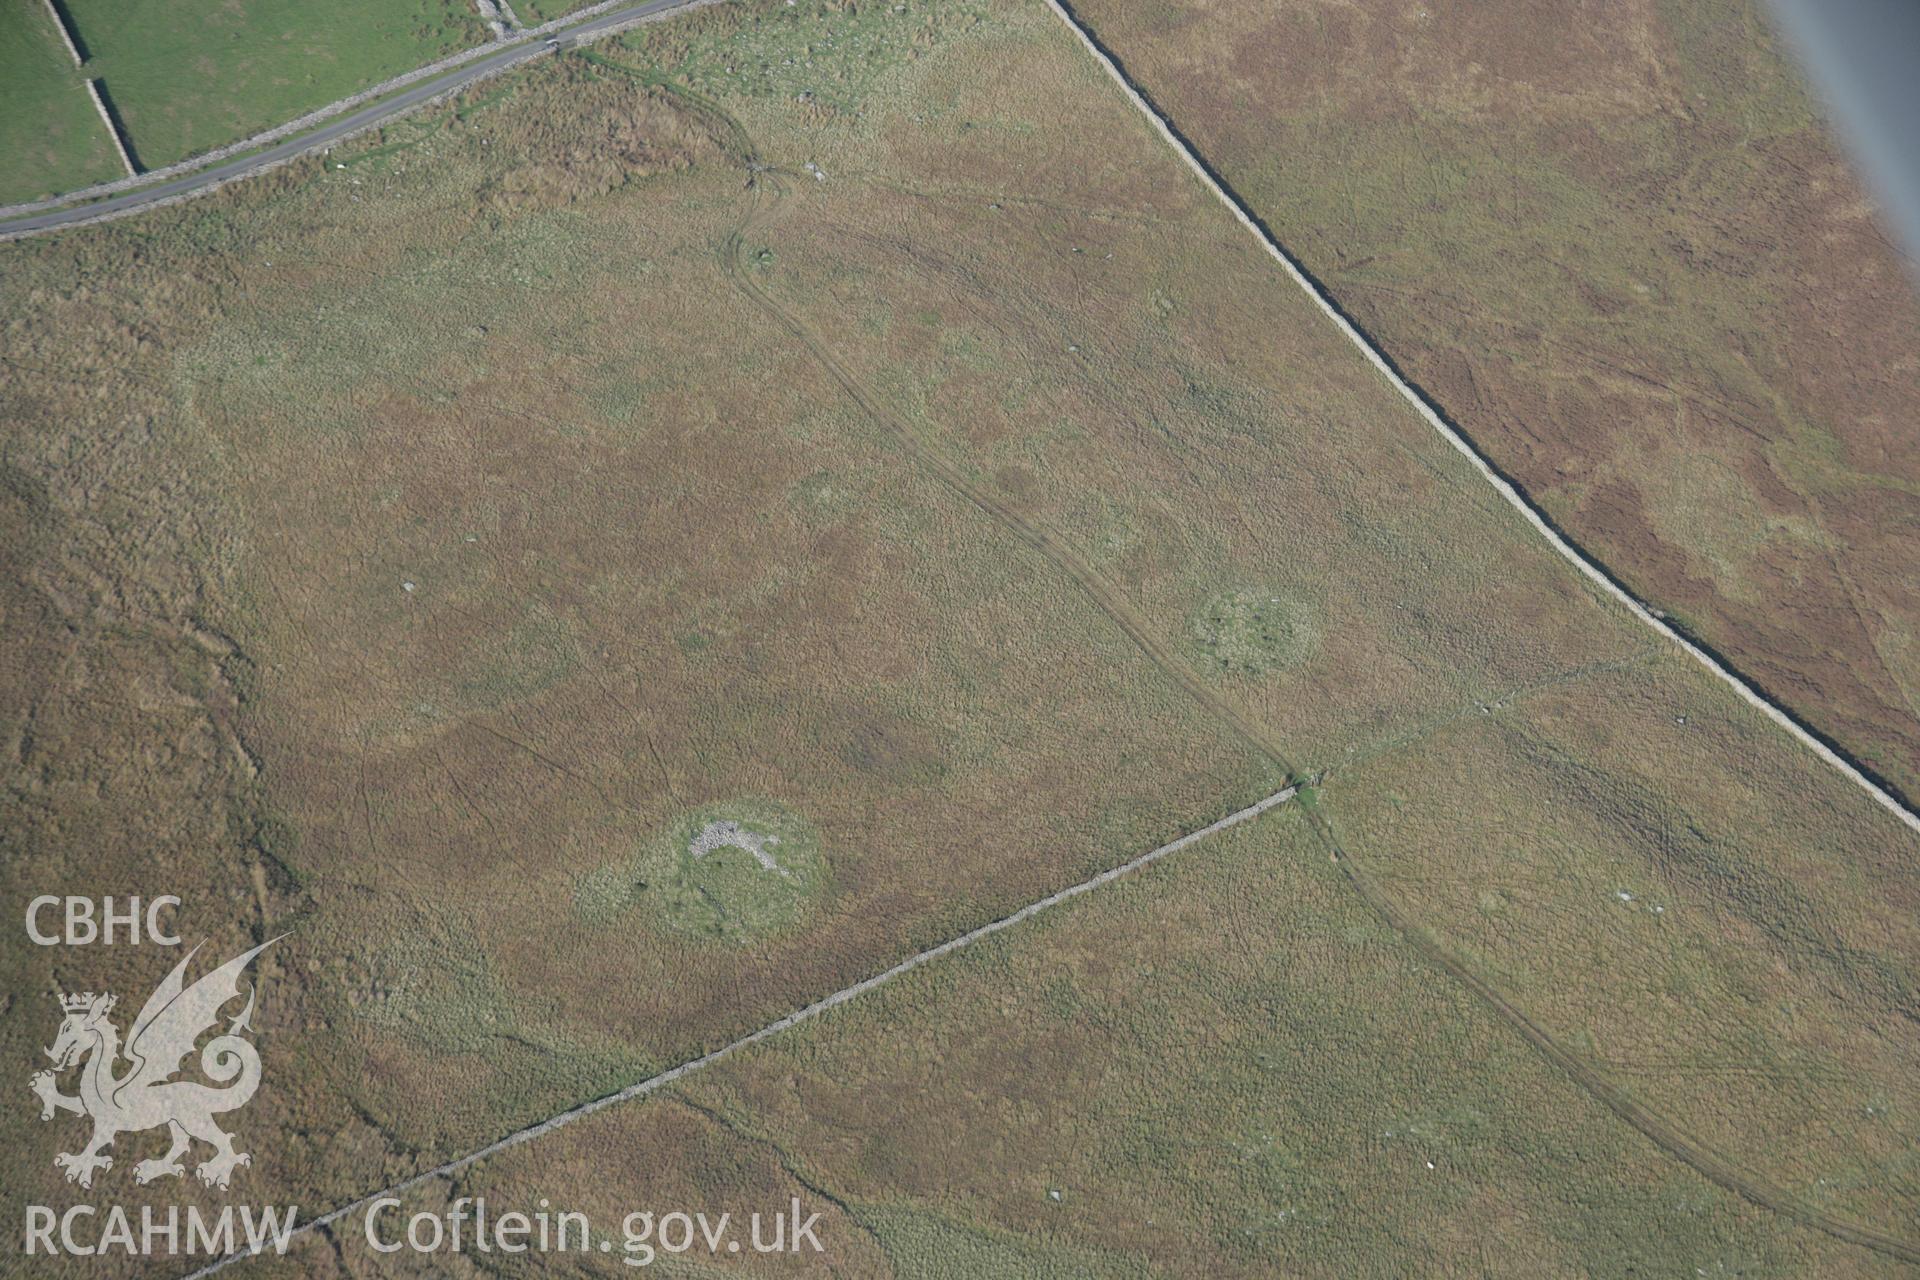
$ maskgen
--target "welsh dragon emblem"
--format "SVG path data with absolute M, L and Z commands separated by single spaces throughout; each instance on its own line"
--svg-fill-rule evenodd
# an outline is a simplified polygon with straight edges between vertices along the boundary
M 123 1054 L 118 1030 L 109 1018 L 117 997 L 102 992 L 60 996 L 64 1018 L 54 1044 L 45 1051 L 55 1066 L 32 1075 L 29 1085 L 42 1102 L 42 1120 L 52 1120 L 57 1110 L 87 1116 L 95 1124 L 91 1140 L 80 1152 L 55 1156 L 68 1181 L 90 1188 L 95 1171 L 111 1168 L 113 1158 L 103 1153 L 119 1134 L 167 1126 L 171 1145 L 164 1155 L 135 1164 L 137 1184 L 185 1173 L 181 1160 L 196 1139 L 213 1147 L 215 1153 L 195 1166 L 198 1178 L 210 1187 L 227 1188 L 234 1168 L 250 1163 L 250 1156 L 235 1150 L 233 1137 L 216 1124 L 213 1117 L 242 1107 L 255 1095 L 261 1076 L 260 1056 L 247 1038 L 257 994 L 249 987 L 245 1008 L 200 1050 L 200 1070 L 219 1087 L 174 1077 L 203 1034 L 217 1025 L 221 1009 L 240 995 L 240 974 L 275 938 L 248 951 L 186 986 L 182 975 L 200 947 L 193 948 L 155 989 L 131 1025 Z M 58 1075 L 82 1063 L 77 1097 L 58 1092 Z

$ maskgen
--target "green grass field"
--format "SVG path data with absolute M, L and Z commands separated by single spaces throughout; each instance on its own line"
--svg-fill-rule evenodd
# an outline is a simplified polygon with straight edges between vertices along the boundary
M 90 56 L 89 72 L 106 82 L 142 167 L 158 167 L 245 137 L 487 38 L 485 27 L 467 0 L 353 0 L 317 6 L 289 0 L 249 0 L 245 4 L 184 9 L 154 0 L 74 0 L 68 8 Z
M 30 200 L 124 175 L 105 128 L 84 90 L 84 74 L 74 65 L 42 0 L 5 0 L 0 6 L 0 203 Z
M 525 24 L 532 26 L 556 19 L 586 6 L 593 0 L 512 0 L 514 11 Z

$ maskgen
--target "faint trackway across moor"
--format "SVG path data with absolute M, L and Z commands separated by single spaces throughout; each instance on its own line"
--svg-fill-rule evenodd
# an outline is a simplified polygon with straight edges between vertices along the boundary
M 1062 0 L 1045 1 L 1154 129 L 1204 185 L 1260 243 L 1265 250 L 1430 427 L 1461 453 L 1489 484 L 1562 556 L 1603 592 L 1648 627 L 1676 645 L 1773 722 L 1846 777 L 1909 828 L 1920 834 L 1920 815 L 1887 784 L 1841 754 L 1825 738 L 1758 690 L 1754 683 L 1660 617 L 1628 591 L 1598 559 L 1577 546 L 1457 428 L 1444 418 L 1434 402 L 1405 378 L 1383 349 L 1353 323 L 1325 289 L 1315 281 L 1159 108 L 1124 70 L 1116 56 Z
M 294 1228 L 288 1240 L 325 1229 L 384 1198 L 399 1195 L 435 1179 L 450 1177 L 485 1159 L 527 1143 L 618 1104 L 642 1098 L 925 965 L 1017 925 L 1047 910 L 1127 876 L 1209 837 L 1259 817 L 1294 797 L 1297 788 L 1288 786 L 1210 824 L 1031 903 L 1011 913 L 909 957 L 883 971 L 815 1001 L 717 1049 L 617 1091 L 579 1105 L 517 1131 L 473 1151 L 364 1196 Z M 255 1255 L 239 1251 L 188 1274 L 182 1280 L 199 1280 Z
M 1059 569 L 1169 678 L 1252 749 L 1295 777 L 1303 777 L 1257 723 L 1213 688 L 1162 640 L 1145 617 L 1050 525 L 1020 514 L 976 482 L 932 441 L 888 409 L 884 400 L 835 359 L 828 347 L 761 285 L 744 259 L 746 236 L 772 219 L 786 191 L 783 172 L 757 162 L 750 138 L 717 106 L 663 85 L 715 121 L 748 171 L 748 209 L 720 246 L 720 268 L 753 304 L 790 334 L 872 420 L 892 435 L 933 475 Z M 1920 1263 L 1920 1248 L 1830 1215 L 1740 1167 L 1615 1085 L 1511 1003 L 1393 903 L 1342 847 L 1322 814 L 1303 805 L 1305 823 L 1368 907 L 1415 951 L 1460 983 L 1596 1100 L 1680 1161 L 1721 1186 L 1775 1212 L 1846 1241 L 1910 1263 Z M 1208 836 L 1258 816 L 1296 794 L 1291 784 L 1245 809 L 905 960 L 879 974 L 824 997 L 718 1049 L 601 1098 L 592 1100 L 328 1212 L 296 1229 L 296 1236 L 323 1229 L 380 1199 L 447 1176 L 619 1103 L 644 1097 L 919 967 L 1159 860 Z M 1222 199 L 1438 431 L 1463 452 L 1563 554 L 1616 598 L 1865 787 L 1914 827 L 1920 821 L 1679 634 L 1657 620 L 1565 541 L 1420 398 L 1298 270 L 1133 88 L 1088 32 L 1055 0 L 1047 0 L 1215 194 Z M 251 1255 L 235 1253 L 192 1273 L 184 1280 L 199 1280 Z
M 1699 646 L 1654 615 L 1587 554 L 1572 545 L 1460 432 L 1451 426 L 1299 266 L 1133 82 L 1093 32 L 1060 0 L 1045 1 L 1157 132 L 1207 187 L 1410 405 L 1492 485 L 1563 558 L 1646 625 L 1680 647 L 1735 692 L 1865 791 L 1908 827 L 1920 832 L 1920 817 Z M 1309 824 L 1371 909 L 1417 952 L 1469 989 L 1549 1060 L 1615 1114 L 1683 1163 L 1725 1188 L 1757 1204 L 1840 1239 L 1910 1263 L 1920 1263 L 1920 1246 L 1841 1219 L 1738 1165 L 1617 1086 L 1502 995 L 1396 905 L 1340 846 L 1322 815 L 1308 809 Z
M 785 193 L 780 171 L 754 164 L 748 216 L 728 235 L 721 250 L 721 265 L 730 280 L 795 339 L 871 419 L 886 430 L 945 485 L 1065 573 L 1082 592 L 1127 635 L 1148 660 L 1262 756 L 1292 773 L 1294 768 L 1274 742 L 1237 707 L 1225 700 L 1158 635 L 1147 618 L 1093 567 L 1062 534 L 1043 521 L 1019 513 L 952 460 L 936 444 L 885 405 L 885 401 L 840 363 L 810 330 L 778 304 L 754 277 L 743 259 L 745 234 L 761 225 L 771 215 L 763 196 L 771 192 L 775 208 Z
M 1055 530 L 1012 509 L 974 481 L 936 445 L 887 408 L 885 400 L 838 362 L 823 342 L 756 280 L 746 259 L 746 237 L 769 223 L 785 197 L 787 173 L 761 163 L 739 125 L 712 103 L 663 85 L 708 118 L 729 138 L 731 151 L 748 169 L 748 209 L 719 247 L 719 267 L 753 304 L 792 336 L 870 418 L 903 444 L 932 474 L 1059 569 L 1130 638 L 1148 659 L 1253 750 L 1297 778 L 1303 776 L 1242 710 L 1224 699 L 1160 639 L 1146 619 Z M 1368 908 L 1422 957 L 1466 988 L 1588 1094 L 1676 1159 L 1717 1184 L 1761 1206 L 1850 1243 L 1911 1263 L 1920 1263 L 1920 1248 L 1825 1213 L 1796 1195 L 1744 1169 L 1612 1082 L 1509 1001 L 1392 901 L 1342 847 L 1322 813 L 1302 805 L 1303 822 Z M 1297 794 L 1291 784 L 1251 806 L 926 951 L 795 1011 L 733 1042 L 613 1093 L 584 1103 L 321 1215 L 295 1229 L 295 1237 L 325 1229 L 380 1200 L 457 1172 L 620 1103 L 643 1098 L 893 979 L 1148 865 L 1222 830 L 1257 817 Z M 199 1280 L 252 1255 L 230 1254 L 183 1278 Z
M 976 482 L 935 443 L 887 408 L 884 398 L 859 380 L 802 321 L 787 311 L 755 277 L 745 258 L 747 235 L 769 224 L 786 193 L 783 172 L 760 163 L 740 126 L 711 105 L 695 101 L 695 106 L 717 113 L 749 170 L 749 207 L 744 219 L 725 237 L 720 250 L 720 267 L 753 303 L 795 338 L 862 410 L 898 440 L 938 478 L 1056 566 L 1137 645 L 1143 655 L 1253 750 L 1296 778 L 1305 777 L 1259 726 L 1203 679 L 1158 636 L 1146 618 L 1073 549 L 1068 539 L 1045 523 L 1017 512 Z M 1565 1046 L 1459 959 L 1384 893 L 1364 868 L 1344 850 L 1322 813 L 1304 806 L 1307 826 L 1367 906 L 1418 954 L 1463 985 L 1589 1095 L 1679 1161 L 1724 1188 L 1770 1210 L 1851 1243 L 1911 1263 L 1920 1263 L 1920 1247 L 1828 1214 L 1801 1197 L 1742 1167 L 1612 1082 L 1584 1058 Z

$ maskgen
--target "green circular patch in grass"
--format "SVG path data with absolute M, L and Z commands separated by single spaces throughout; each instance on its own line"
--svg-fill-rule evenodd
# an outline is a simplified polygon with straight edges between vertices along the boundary
M 805 818 L 775 801 L 745 798 L 701 807 L 683 815 L 645 843 L 632 860 L 602 865 L 583 878 L 576 891 L 575 908 L 589 923 L 608 924 L 638 912 L 672 931 L 737 944 L 768 936 L 794 923 L 823 892 L 827 879 L 816 830 Z
M 1208 663 L 1229 674 L 1256 678 L 1297 664 L 1309 654 L 1317 637 L 1310 608 L 1297 599 L 1267 590 L 1243 588 L 1213 595 L 1195 612 L 1190 625 L 1191 636 Z

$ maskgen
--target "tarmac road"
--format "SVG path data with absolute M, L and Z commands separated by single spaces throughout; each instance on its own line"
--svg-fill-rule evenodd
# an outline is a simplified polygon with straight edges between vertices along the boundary
M 181 199 L 276 165 L 301 154 L 320 149 L 385 120 L 398 117 L 420 105 L 531 60 L 565 48 L 649 16 L 687 6 L 696 0 L 648 0 L 598 15 L 578 25 L 557 29 L 551 23 L 441 76 L 320 125 L 316 129 L 254 153 L 177 178 L 93 202 L 0 220 L 0 240 L 121 216 L 144 207 Z

